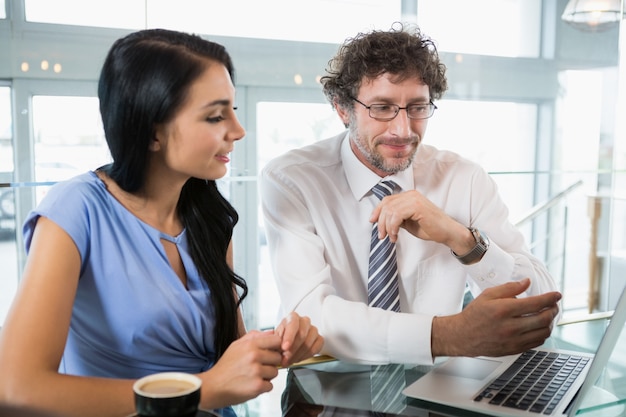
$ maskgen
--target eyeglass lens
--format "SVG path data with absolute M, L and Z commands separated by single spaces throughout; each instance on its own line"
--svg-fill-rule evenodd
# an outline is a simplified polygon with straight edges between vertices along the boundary
M 409 118 L 414 119 L 422 119 L 429 118 L 434 112 L 435 106 L 430 103 L 425 104 L 420 104 L 410 105 L 404 108 L 397 105 L 383 104 L 375 104 L 369 106 L 369 113 L 372 118 L 391 119 L 395 118 L 401 109 L 405 109 Z

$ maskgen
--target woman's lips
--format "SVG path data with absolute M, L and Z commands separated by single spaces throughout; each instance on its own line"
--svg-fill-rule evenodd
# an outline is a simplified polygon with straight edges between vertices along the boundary
M 216 155 L 216 159 L 220 160 L 221 162 L 226 163 L 230 162 L 230 158 L 229 158 L 228 154 L 223 154 L 225 155 Z

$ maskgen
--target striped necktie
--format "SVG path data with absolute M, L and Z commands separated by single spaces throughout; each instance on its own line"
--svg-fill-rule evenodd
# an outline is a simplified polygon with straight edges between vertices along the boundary
M 387 310 L 400 311 L 398 283 L 398 275 L 395 244 L 389 240 L 389 235 L 382 240 L 378 238 L 378 224 L 375 222 L 372 228 L 370 252 L 368 276 L 368 302 L 369 306 L 381 308 Z M 384 197 L 392 194 L 397 185 L 392 181 L 384 181 L 377 184 L 372 188 L 372 192 L 380 199 Z
M 378 226 L 376 222 L 372 228 L 370 251 L 370 257 L 368 273 L 368 306 L 400 312 L 398 281 L 398 274 L 395 245 L 387 236 L 382 240 L 378 238 Z M 404 396 L 401 392 L 405 386 L 404 365 L 400 364 L 374 365 L 370 373 L 372 412 L 401 413 L 406 407 Z M 372 192 L 381 200 L 386 196 L 391 195 L 397 186 L 393 181 L 383 181 L 372 187 Z

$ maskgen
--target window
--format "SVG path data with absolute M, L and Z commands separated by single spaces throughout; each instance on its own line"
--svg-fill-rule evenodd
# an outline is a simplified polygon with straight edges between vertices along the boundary
M 334 43 L 338 43 L 358 32 L 376 27 L 382 29 L 388 28 L 392 22 L 400 20 L 400 0 L 302 0 L 295 2 L 291 0 L 242 0 L 218 3 L 201 0 L 180 0 L 176 2 L 169 0 L 116 0 L 96 1 L 70 0 L 25 0 L 26 20 L 34 22 L 129 29 L 138 29 L 148 27 L 160 27 L 182 30 L 210 35 Z M 345 18 L 358 15 L 358 19 Z
M 111 160 L 104 138 L 96 97 L 36 95 L 32 98 L 32 114 L 34 138 L 34 171 L 36 184 L 41 184 L 34 187 L 35 202 L 28 204 L 33 186 L 30 181 L 16 184 L 9 187 L 0 187 L 0 263 L 3 267 L 3 273 L 0 279 L 0 326 L 4 321 L 19 282 L 19 250 L 16 234 L 21 232 L 16 211 L 15 196 L 26 196 L 20 201 L 29 206 L 22 210 L 24 214 L 42 199 L 51 184 L 97 167 Z M 10 88 L 0 86 L 0 150 L 1 182 L 13 182 L 13 153 L 11 127 Z
M 492 102 L 457 100 L 443 100 L 437 103 L 438 109 L 430 120 L 423 143 L 431 144 L 441 149 L 450 150 L 478 163 L 489 172 L 527 172 L 535 170 L 535 140 L 537 121 L 537 105 L 506 102 Z M 532 178 L 522 175 L 493 175 L 499 184 L 501 193 L 506 202 L 512 210 L 511 217 L 516 218 L 520 216 L 533 205 L 533 195 Z
M 508 57 L 538 57 L 540 49 L 541 23 L 541 0 L 434 0 L 419 0 L 418 5 L 418 22 L 422 30 L 436 41 L 440 51 Z
M 138 29 L 145 27 L 145 0 L 117 0 L 95 1 L 67 0 L 24 0 L 26 21 L 34 22 L 99 27 L 104 27 L 126 29 Z
M 274 102 L 258 102 L 257 107 L 257 118 L 256 125 L 259 144 L 257 154 L 259 172 L 269 160 L 291 149 L 301 147 L 338 134 L 345 129 L 339 117 L 328 103 L 296 103 Z
M 182 19 L 172 20 L 172 2 L 168 0 L 158 0 L 150 3 L 148 25 L 155 27 L 170 27 L 215 35 L 269 39 L 337 43 L 341 42 L 347 37 L 375 26 L 379 28 L 388 28 L 393 21 L 400 20 L 400 0 L 295 0 L 240 0 L 220 3 L 218 9 L 213 2 L 190 0 L 178 1 L 175 7 L 187 11 Z
M 46 96 L 38 95 L 33 97 L 33 127 L 35 138 L 35 181 L 46 184 L 37 188 L 37 203 L 44 196 L 51 183 L 70 178 L 86 171 L 95 169 L 111 160 L 104 136 L 98 105 L 97 97 L 80 97 Z
M 0 85 L 0 265 L 2 265 L 2 273 L 0 277 L 0 327 L 4 321 L 8 309 L 17 289 L 18 263 L 16 259 L 16 249 L 15 234 L 16 230 L 15 209 L 15 195 L 13 187 L 8 185 L 13 182 L 14 165 L 13 160 L 13 153 L 11 103 L 11 87 Z

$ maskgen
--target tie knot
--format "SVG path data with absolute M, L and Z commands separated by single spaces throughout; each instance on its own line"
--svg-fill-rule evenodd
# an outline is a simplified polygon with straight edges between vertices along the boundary
M 392 194 L 397 185 L 394 181 L 381 181 L 372 188 L 372 192 L 380 199 L 384 197 Z

